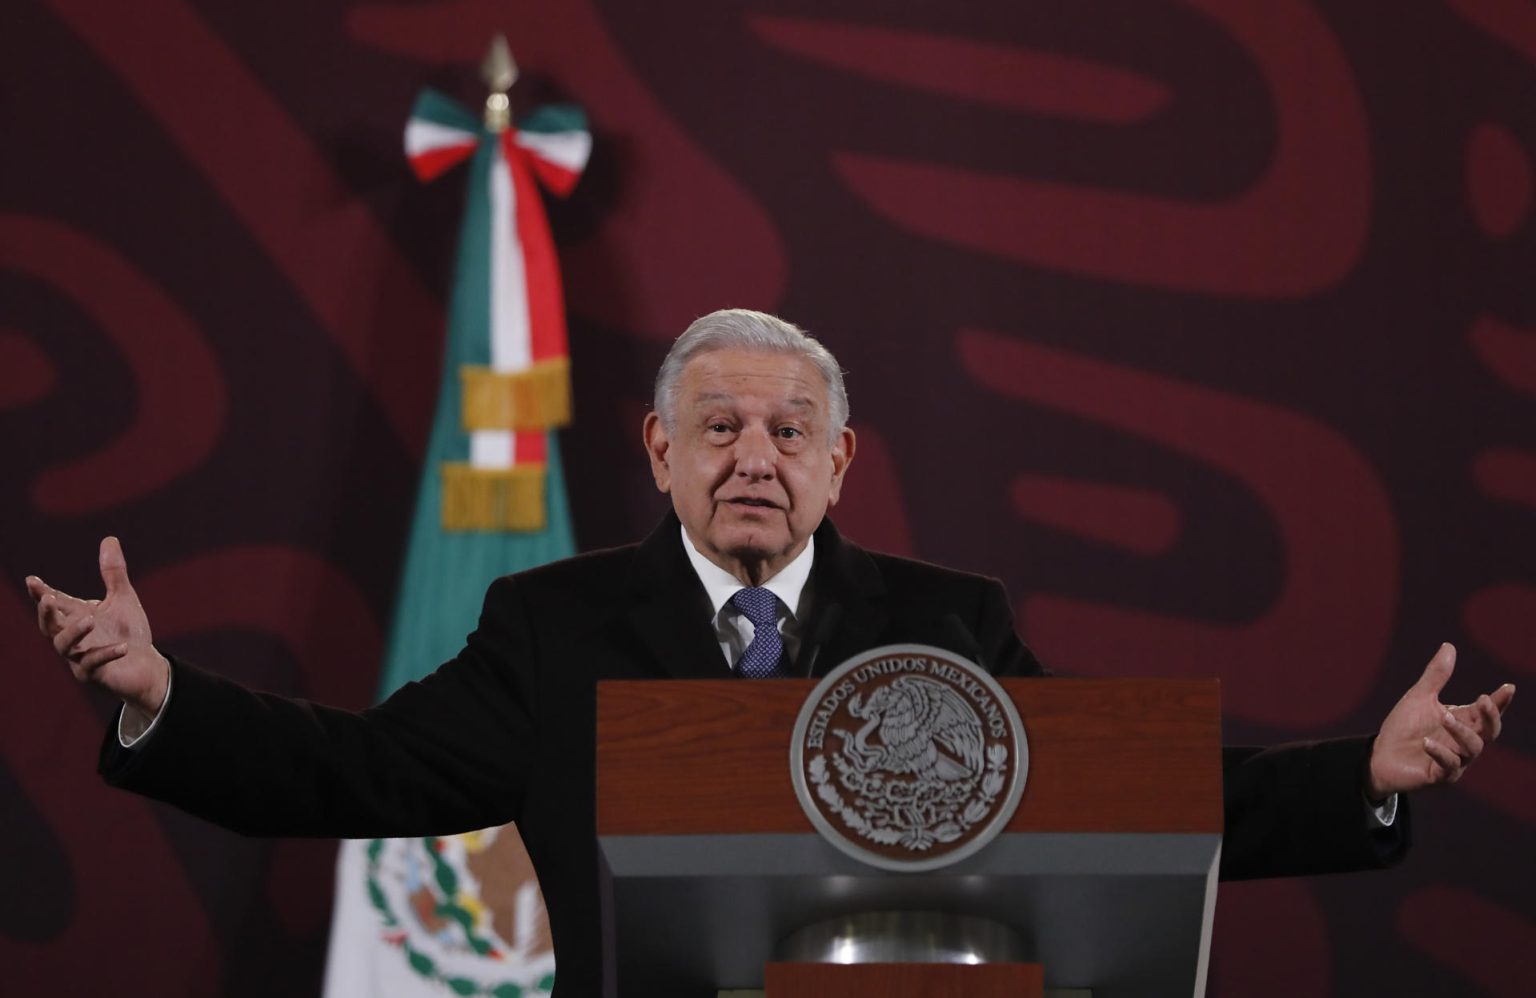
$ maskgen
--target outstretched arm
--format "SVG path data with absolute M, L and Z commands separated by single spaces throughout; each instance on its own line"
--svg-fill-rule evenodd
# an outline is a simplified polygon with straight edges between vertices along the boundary
M 30 577 L 26 583 L 37 604 L 38 623 L 78 681 L 104 689 L 125 701 L 121 726 L 105 738 L 99 766 L 107 782 L 169 803 L 245 834 L 380 836 L 431 834 L 502 824 L 517 815 L 537 741 L 531 669 L 508 666 L 533 661 L 518 601 L 507 578 L 493 585 L 476 631 L 450 666 L 398 690 L 386 703 L 359 713 L 252 691 L 181 661 L 169 662 L 151 644 L 150 624 L 131 583 L 117 539 L 107 537 L 100 547 L 100 569 L 106 592 L 102 600 L 80 599 Z M 155 737 L 126 750 L 118 736 L 134 737 L 155 720 Z M 173 671 L 176 703 L 166 706 Z
M 142 730 L 155 718 L 165 700 L 170 673 L 169 663 L 154 647 L 146 613 L 130 581 L 122 549 L 116 537 L 106 537 L 100 544 L 98 562 L 106 596 L 100 600 L 83 600 L 53 588 L 34 575 L 26 579 L 27 587 L 36 604 L 38 625 L 43 634 L 51 640 L 57 653 L 67 661 L 75 678 L 106 690 L 125 702 L 124 729 L 130 735 Z
M 1514 694 L 1514 686 L 1507 683 L 1467 705 L 1448 706 L 1440 702 L 1440 694 L 1454 670 L 1456 651 L 1450 644 L 1443 644 L 1418 680 L 1393 707 L 1376 737 L 1369 762 L 1366 791 L 1371 800 L 1380 801 L 1395 793 L 1407 792 L 1438 784 L 1454 783 L 1500 733 L 1503 715 Z

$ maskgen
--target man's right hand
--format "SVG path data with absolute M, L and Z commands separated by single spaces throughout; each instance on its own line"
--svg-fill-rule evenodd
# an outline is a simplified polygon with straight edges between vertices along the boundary
M 26 579 L 27 588 L 36 603 L 39 627 L 78 680 L 103 688 L 126 702 L 124 729 L 128 732 L 142 731 L 158 714 L 167 694 L 170 664 L 153 646 L 149 621 L 129 578 L 121 546 L 115 537 L 106 537 L 100 544 L 99 570 L 107 592 L 102 600 L 82 600 L 53 588 L 34 575 Z

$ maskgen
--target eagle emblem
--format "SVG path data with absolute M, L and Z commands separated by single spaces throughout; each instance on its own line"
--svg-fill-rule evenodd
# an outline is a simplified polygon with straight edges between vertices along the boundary
M 1016 708 L 996 681 L 968 659 L 930 646 L 900 645 L 876 649 L 841 664 L 821 682 L 802 708 L 792 748 L 792 774 L 803 807 L 815 826 L 842 851 L 867 862 L 890 869 L 926 870 L 958 861 L 984 846 L 1006 823 L 1021 796 L 1027 764 L 1027 746 Z
M 895 774 L 915 774 L 924 782 L 939 780 L 950 782 L 982 775 L 983 738 L 979 716 L 951 686 L 921 676 L 903 675 L 878 688 L 865 701 L 860 693 L 851 696 L 847 713 L 866 722 L 850 737 L 847 731 L 834 732 L 844 741 L 844 754 L 859 771 L 883 770 Z

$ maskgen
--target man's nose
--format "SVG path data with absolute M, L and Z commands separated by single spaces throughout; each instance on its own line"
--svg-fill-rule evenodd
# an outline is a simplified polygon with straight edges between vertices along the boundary
M 772 480 L 775 476 L 777 449 L 767 431 L 761 428 L 748 428 L 740 434 L 736 442 L 736 474 L 751 481 Z

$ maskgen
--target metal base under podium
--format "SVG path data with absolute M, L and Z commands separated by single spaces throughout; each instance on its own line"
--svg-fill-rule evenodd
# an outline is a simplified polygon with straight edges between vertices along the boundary
M 1040 998 L 1094 998 L 1094 993 L 1084 987 L 1048 987 Z M 761 989 L 742 989 L 737 988 L 714 993 L 714 998 L 766 998 L 766 993 Z
M 604 836 L 601 843 L 608 869 L 615 934 L 620 943 L 616 966 L 618 994 L 717 995 L 721 989 L 761 989 L 763 966 L 778 955 L 775 947 L 809 925 L 872 911 L 931 911 L 984 920 L 1011 929 L 1010 960 L 1042 964 L 1047 992 L 1085 988 L 1096 998 L 1188 998 L 1203 995 L 1220 836 L 1205 834 L 1083 834 L 1017 833 L 1001 836 L 982 853 L 942 871 L 917 876 L 879 871 L 846 857 L 816 835 Z
M 1048 987 L 1041 998 L 1094 998 L 1094 993 L 1084 987 Z M 766 998 L 766 993 L 761 989 L 742 989 L 737 988 L 714 993 L 714 998 Z
M 791 933 L 775 947 L 773 960 L 789 962 L 854 964 L 883 963 L 916 963 L 961 964 L 1028 962 L 1025 942 L 1016 931 L 996 921 L 941 912 L 898 910 L 849 914 L 810 925 Z

